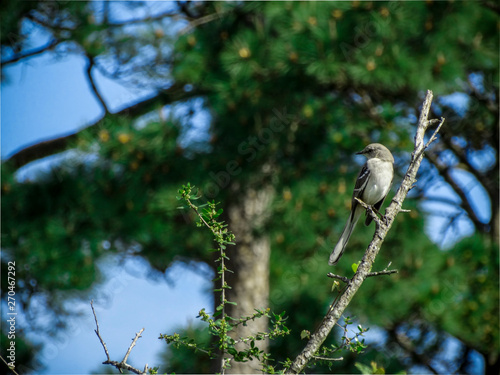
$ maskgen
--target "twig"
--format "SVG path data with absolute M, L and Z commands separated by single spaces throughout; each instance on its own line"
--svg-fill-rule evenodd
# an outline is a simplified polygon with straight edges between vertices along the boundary
M 125 370 L 141 375 L 146 373 L 142 371 L 138 369 L 137 369 L 130 365 L 129 364 L 116 361 L 106 361 L 102 363 L 104 364 L 108 364 L 113 366 L 117 368 L 120 372 L 121 373 L 123 373 L 122 370 Z
M 377 213 L 383 217 L 373 206 L 367 204 L 357 197 L 354 197 L 354 198 L 368 213 L 377 224 L 380 224 L 380 219 Z
M 432 101 L 433 95 L 431 91 L 427 91 L 418 123 L 414 144 L 415 146 L 411 156 L 411 160 L 404 178 L 396 194 L 387 209 L 383 220 L 377 220 L 377 227 L 371 242 L 366 251 L 354 275 L 343 291 L 335 304 L 330 309 L 320 325 L 313 334 L 303 350 L 293 361 L 289 368 L 284 369 L 286 373 L 302 373 L 304 369 L 318 351 L 332 329 L 338 321 L 354 296 L 359 289 L 366 278 L 371 274 L 370 270 L 384 240 L 394 221 L 396 216 L 402 210 L 402 204 L 408 193 L 416 182 L 416 176 L 422 160 L 426 144 L 424 142 L 425 133 L 430 123 L 428 119 Z M 384 270 L 379 274 L 387 274 L 394 273 L 392 269 L 391 271 Z M 442 118 L 441 125 L 444 122 Z
M 19 375 L 15 370 L 14 368 L 10 367 L 8 363 L 3 357 L 3 356 L 0 355 L 0 358 L 7 366 L 12 372 L 15 375 Z
M 440 123 L 434 132 L 431 137 L 426 144 L 424 148 L 425 149 L 427 149 L 433 141 L 434 142 L 437 138 L 437 134 L 441 128 L 444 123 L 445 120 L 442 116 L 440 122 Z M 432 120 L 427 123 L 431 124 L 434 123 L 439 120 L 432 121 Z
M 382 275 L 388 275 L 396 273 L 398 273 L 398 270 L 394 269 L 395 270 L 387 270 L 375 272 L 371 272 L 366 275 L 366 277 L 370 277 Z
M 179 32 L 179 36 L 181 36 L 187 33 L 194 28 L 198 26 L 203 24 L 208 23 L 220 17 L 222 14 L 217 13 L 213 13 L 196 19 L 192 21 L 184 28 Z
M 342 357 L 334 358 L 318 356 L 313 356 L 312 358 L 316 360 L 333 361 L 341 361 L 345 358 Z
M 122 363 L 126 363 L 127 360 L 130 354 L 132 349 L 135 345 L 137 341 L 141 336 L 141 335 L 144 330 L 144 328 L 142 328 L 136 335 L 128 349 L 122 361 Z
M 92 76 L 92 69 L 94 65 L 94 59 L 91 55 L 87 55 L 88 63 L 86 71 L 86 74 L 94 94 L 102 106 L 106 115 L 109 111 L 108 108 L 103 98 L 99 92 Z
M 121 22 L 112 22 L 107 24 L 111 27 L 119 27 L 126 26 L 134 24 L 143 23 L 161 20 L 165 18 L 171 18 L 176 21 L 181 20 L 189 20 L 184 17 L 178 14 L 169 11 L 153 16 L 148 16 L 148 17 L 132 19 Z
M 404 350 L 410 354 L 410 356 L 418 360 L 419 363 L 422 363 L 429 368 L 430 371 L 435 374 L 439 374 L 439 372 L 432 366 L 431 359 L 424 354 L 418 353 L 410 339 L 403 333 L 397 333 L 395 332 L 391 334 L 395 339 L 396 343 Z
M 93 304 L 93 300 L 91 300 L 91 306 L 93 313 L 96 325 L 96 329 L 94 331 L 98 337 L 104 349 L 107 359 L 103 364 L 109 364 L 115 367 L 122 373 L 124 372 L 121 370 L 127 370 L 133 372 L 137 374 L 146 374 L 148 366 L 146 365 L 143 371 L 139 370 L 128 364 L 126 362 L 130 354 L 132 349 L 135 345 L 137 341 L 141 336 L 141 335 L 144 330 L 144 327 L 138 332 L 133 340 L 126 353 L 125 356 L 121 362 L 111 360 L 109 354 L 107 347 L 105 343 L 100 334 L 98 321 Z
M 462 201 L 459 206 L 464 210 L 477 228 L 484 232 L 485 230 L 485 224 L 481 222 L 481 221 L 474 210 L 466 193 L 463 188 L 459 186 L 456 182 L 451 176 L 449 172 L 451 168 L 443 165 L 439 163 L 438 156 L 433 153 L 428 153 L 428 159 L 434 166 L 439 172 L 444 179 L 458 195 Z
M 110 360 L 110 358 L 108 350 L 105 343 L 102 338 L 100 334 L 98 321 L 97 318 L 93 304 L 93 300 L 91 300 L 91 306 L 95 320 L 96 326 L 96 330 L 94 330 L 100 341 L 103 347 L 108 361 Z
M 347 277 L 334 274 L 330 272 L 330 273 L 327 274 L 327 278 L 328 277 L 340 280 L 347 284 L 349 284 L 351 281 L 351 279 L 347 278 Z
M 48 43 L 43 46 L 39 48 L 33 49 L 24 53 L 18 53 L 14 55 L 11 59 L 0 62 L 2 67 L 9 64 L 15 63 L 21 60 L 41 54 L 47 51 L 52 49 L 59 44 L 63 42 L 63 41 L 55 39 L 51 39 Z
M 366 275 L 366 277 L 371 277 L 383 275 L 388 275 L 396 273 L 398 273 L 398 270 L 394 269 L 395 270 L 386 270 L 374 272 L 371 272 Z M 348 285 L 351 281 L 352 280 L 344 276 L 337 275 L 332 273 L 328 273 L 326 277 L 337 279 L 342 281 Z
M 41 19 L 39 16 L 44 16 L 42 15 L 43 14 L 30 12 L 30 13 L 24 15 L 25 18 L 44 27 L 48 29 L 52 29 L 54 31 L 73 31 L 75 30 L 77 26 L 70 27 L 64 26 L 62 24 L 62 20 L 60 19 L 58 23 L 51 23 L 46 20 Z

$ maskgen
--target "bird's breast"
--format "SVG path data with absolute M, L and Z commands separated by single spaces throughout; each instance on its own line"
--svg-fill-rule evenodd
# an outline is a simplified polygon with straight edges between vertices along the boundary
M 369 181 L 367 181 L 367 185 L 364 190 L 363 201 L 369 205 L 373 205 L 378 202 L 387 195 L 390 189 L 393 177 L 393 166 L 391 162 L 387 162 L 376 158 L 374 158 L 367 161 L 367 165 L 370 170 L 370 174 Z

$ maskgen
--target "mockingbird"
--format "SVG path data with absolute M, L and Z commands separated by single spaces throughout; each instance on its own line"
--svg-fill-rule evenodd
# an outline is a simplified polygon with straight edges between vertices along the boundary
M 362 151 L 356 154 L 366 155 L 367 160 L 359 174 L 355 185 L 352 199 L 350 215 L 339 240 L 332 252 L 329 258 L 329 265 L 335 265 L 339 260 L 343 253 L 354 228 L 364 209 L 354 198 L 358 198 L 368 205 L 372 206 L 378 211 L 382 205 L 391 187 L 394 173 L 393 170 L 394 159 L 390 151 L 384 145 L 377 143 L 373 143 L 365 147 Z M 365 225 L 369 225 L 373 218 L 367 214 Z

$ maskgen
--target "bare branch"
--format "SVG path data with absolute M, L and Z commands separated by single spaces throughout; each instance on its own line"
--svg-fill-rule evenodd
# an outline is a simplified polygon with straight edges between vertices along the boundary
M 193 29 L 194 28 L 203 24 L 208 23 L 218 18 L 220 18 L 221 14 L 217 13 L 213 13 L 199 18 L 192 21 L 184 28 L 179 32 L 179 35 L 183 35 L 187 33 Z
M 480 221 L 471 205 L 466 193 L 463 188 L 459 186 L 451 176 L 449 172 L 450 167 L 444 166 L 438 161 L 438 157 L 433 153 L 428 153 L 428 159 L 436 168 L 444 179 L 459 196 L 462 202 L 460 206 L 467 214 L 477 228 L 484 232 L 486 231 L 485 225 Z
M 341 361 L 345 358 L 342 357 L 334 358 L 319 356 L 313 356 L 314 361 L 315 360 L 332 361 Z
M 74 31 L 76 27 L 67 27 L 62 25 L 61 22 L 57 23 L 50 23 L 49 19 L 53 17 L 46 16 L 47 20 L 44 20 L 37 16 L 44 16 L 42 15 L 43 14 L 30 12 L 23 16 L 26 18 L 48 29 L 62 30 L 67 31 Z
M 444 123 L 445 119 L 442 117 L 441 116 L 441 120 L 438 126 L 434 132 L 431 137 L 426 144 L 424 148 L 425 149 L 427 149 L 433 141 L 434 142 L 437 138 L 437 134 L 441 128 Z M 433 123 L 434 121 L 430 120 L 429 123 Z
M 136 374 L 146 374 L 146 373 L 138 369 L 137 369 L 130 365 L 126 363 L 115 361 L 106 361 L 102 363 L 104 364 L 108 364 L 113 366 L 117 368 L 122 373 L 124 373 L 120 370 L 125 370 L 130 371 Z
M 110 360 L 110 358 L 108 350 L 105 343 L 102 338 L 100 334 L 98 321 L 97 318 L 93 304 L 93 300 L 91 300 L 91 306 L 95 320 L 96 326 L 96 330 L 94 330 L 100 341 L 103 347 L 108 361 Z
M 314 357 L 334 326 L 335 326 L 357 291 L 358 291 L 365 279 L 370 275 L 375 276 L 379 274 L 386 274 L 395 273 L 394 270 L 389 271 L 385 270 L 380 273 L 371 273 L 370 270 L 384 240 L 393 223 L 396 216 L 401 210 L 403 201 L 410 190 L 416 182 L 416 175 L 422 161 L 425 148 L 424 137 L 429 124 L 428 118 L 433 96 L 431 91 L 427 91 L 419 120 L 415 137 L 415 147 L 411 157 L 411 161 L 404 178 L 395 196 L 392 200 L 382 220 L 378 220 L 376 230 L 372 240 L 365 253 L 354 275 L 343 291 L 336 303 L 334 303 L 320 325 L 314 333 L 300 354 L 295 358 L 290 367 L 285 369 L 286 373 L 300 373 Z
M 121 362 L 111 360 L 109 354 L 107 347 L 105 343 L 100 334 L 98 321 L 93 304 L 93 300 L 91 300 L 91 306 L 95 321 L 96 325 L 96 329 L 94 330 L 100 341 L 104 349 L 107 359 L 103 364 L 109 364 L 115 367 L 123 374 L 122 370 L 125 370 L 133 372 L 137 374 L 146 374 L 148 367 L 146 363 L 143 371 L 139 370 L 128 364 L 126 362 L 130 354 L 132 349 L 135 345 L 138 339 L 140 338 L 144 328 L 141 329 L 136 335 L 128 349 L 125 356 Z
M 366 277 L 371 277 L 383 275 L 389 275 L 391 274 L 398 273 L 398 270 L 394 269 L 395 270 L 386 270 L 375 272 L 371 272 L 366 275 Z M 349 284 L 352 280 L 344 276 L 338 275 L 331 273 L 327 273 L 327 277 L 340 280 L 347 284 Z
M 368 205 L 360 199 L 358 197 L 354 197 L 354 198 L 368 213 L 377 224 L 377 225 L 380 224 L 380 219 L 377 214 L 379 212 L 372 206 Z
M 158 93 L 148 98 L 129 106 L 113 114 L 115 115 L 135 117 L 149 112 L 155 109 L 159 105 L 167 105 L 173 102 L 193 97 L 203 93 L 198 90 L 185 91 L 183 83 L 176 83 L 169 88 Z M 21 149 L 8 158 L 6 162 L 13 164 L 14 168 L 19 168 L 32 161 L 63 151 L 67 148 L 69 143 L 78 137 L 79 132 L 72 134 L 41 142 L 35 144 Z M 105 117 L 105 116 L 81 130 L 85 131 L 99 124 Z
M 366 277 L 371 277 L 383 275 L 389 275 L 391 274 L 398 273 L 398 270 L 394 269 L 395 270 L 386 270 L 375 272 L 371 272 L 366 275 Z
M 485 173 L 480 172 L 470 161 L 466 154 L 467 149 L 461 148 L 452 141 L 450 135 L 443 131 L 442 140 L 446 147 L 454 153 L 460 161 L 462 163 L 468 168 L 467 171 L 471 173 L 480 183 L 488 192 L 491 197 L 498 195 L 498 191 L 496 190 L 494 185 Z
M 92 76 L 92 69 L 94 65 L 94 60 L 92 56 L 88 55 L 87 54 L 88 64 L 86 70 L 86 74 L 89 82 L 91 86 L 93 94 L 94 94 L 102 106 L 106 115 L 109 112 L 108 108 L 103 98 L 99 92 L 97 88 L 94 80 Z
M 328 277 L 340 280 L 347 284 L 349 284 L 351 281 L 352 280 L 344 276 L 337 275 L 332 273 L 328 273 L 327 276 Z
M 130 354 L 132 349 L 135 345 L 137 341 L 141 336 L 141 335 L 144 330 L 144 328 L 142 328 L 136 335 L 128 349 L 122 361 L 122 363 L 126 363 L 127 360 Z
M 154 16 L 148 16 L 148 17 L 132 19 L 120 22 L 112 22 L 108 24 L 111 27 L 120 27 L 135 24 L 157 21 L 161 20 L 165 18 L 170 18 L 174 20 L 184 20 L 189 21 L 188 18 L 177 13 L 172 13 L 171 10 Z
M 52 49 L 59 44 L 63 42 L 62 41 L 55 39 L 51 39 L 48 43 L 41 47 L 27 51 L 23 53 L 19 53 L 14 55 L 13 57 L 8 60 L 2 61 L 1 64 L 2 67 L 6 65 L 15 63 L 23 59 L 29 58 L 43 53 Z
M 417 359 L 419 363 L 422 363 L 429 368 L 432 373 L 437 374 L 439 373 L 432 365 L 431 359 L 423 354 L 418 353 L 410 339 L 405 334 L 394 332 L 390 334 L 395 338 L 396 343 L 404 350 L 410 354 L 413 358 Z
M 14 368 L 10 367 L 8 363 L 3 357 L 3 356 L 0 355 L 0 359 L 5 363 L 12 372 L 15 375 L 19 375 L 15 370 Z

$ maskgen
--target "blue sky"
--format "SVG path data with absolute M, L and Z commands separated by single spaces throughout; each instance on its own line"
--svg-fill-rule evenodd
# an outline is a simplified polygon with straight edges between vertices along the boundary
M 139 259 L 129 259 L 123 264 L 115 258 L 109 258 L 101 262 L 101 268 L 105 268 L 108 278 L 91 296 L 94 300 L 94 305 L 99 323 L 101 335 L 107 346 L 110 356 L 114 360 L 121 360 L 125 354 L 132 339 L 141 328 L 145 329 L 131 353 L 128 363 L 135 367 L 142 369 L 146 363 L 150 366 L 160 365 L 159 353 L 163 352 L 167 345 L 164 341 L 158 340 L 159 334 L 172 334 L 180 327 L 196 322 L 195 318 L 201 309 L 212 305 L 212 297 L 206 292 L 212 286 L 209 280 L 180 264 L 174 265 L 169 272 L 169 277 L 176 282 L 174 286 L 169 286 L 165 280 L 155 281 L 148 279 L 149 266 Z M 63 331 L 55 338 L 42 338 L 44 348 L 39 355 L 39 359 L 47 365 L 42 374 L 68 374 L 97 372 L 102 369 L 101 363 L 106 359 L 103 349 L 94 331 L 95 324 L 89 303 L 78 299 L 71 299 L 65 305 L 76 313 L 82 313 L 79 317 L 70 320 L 69 328 Z M 36 340 L 36 335 L 32 334 L 27 336 Z

